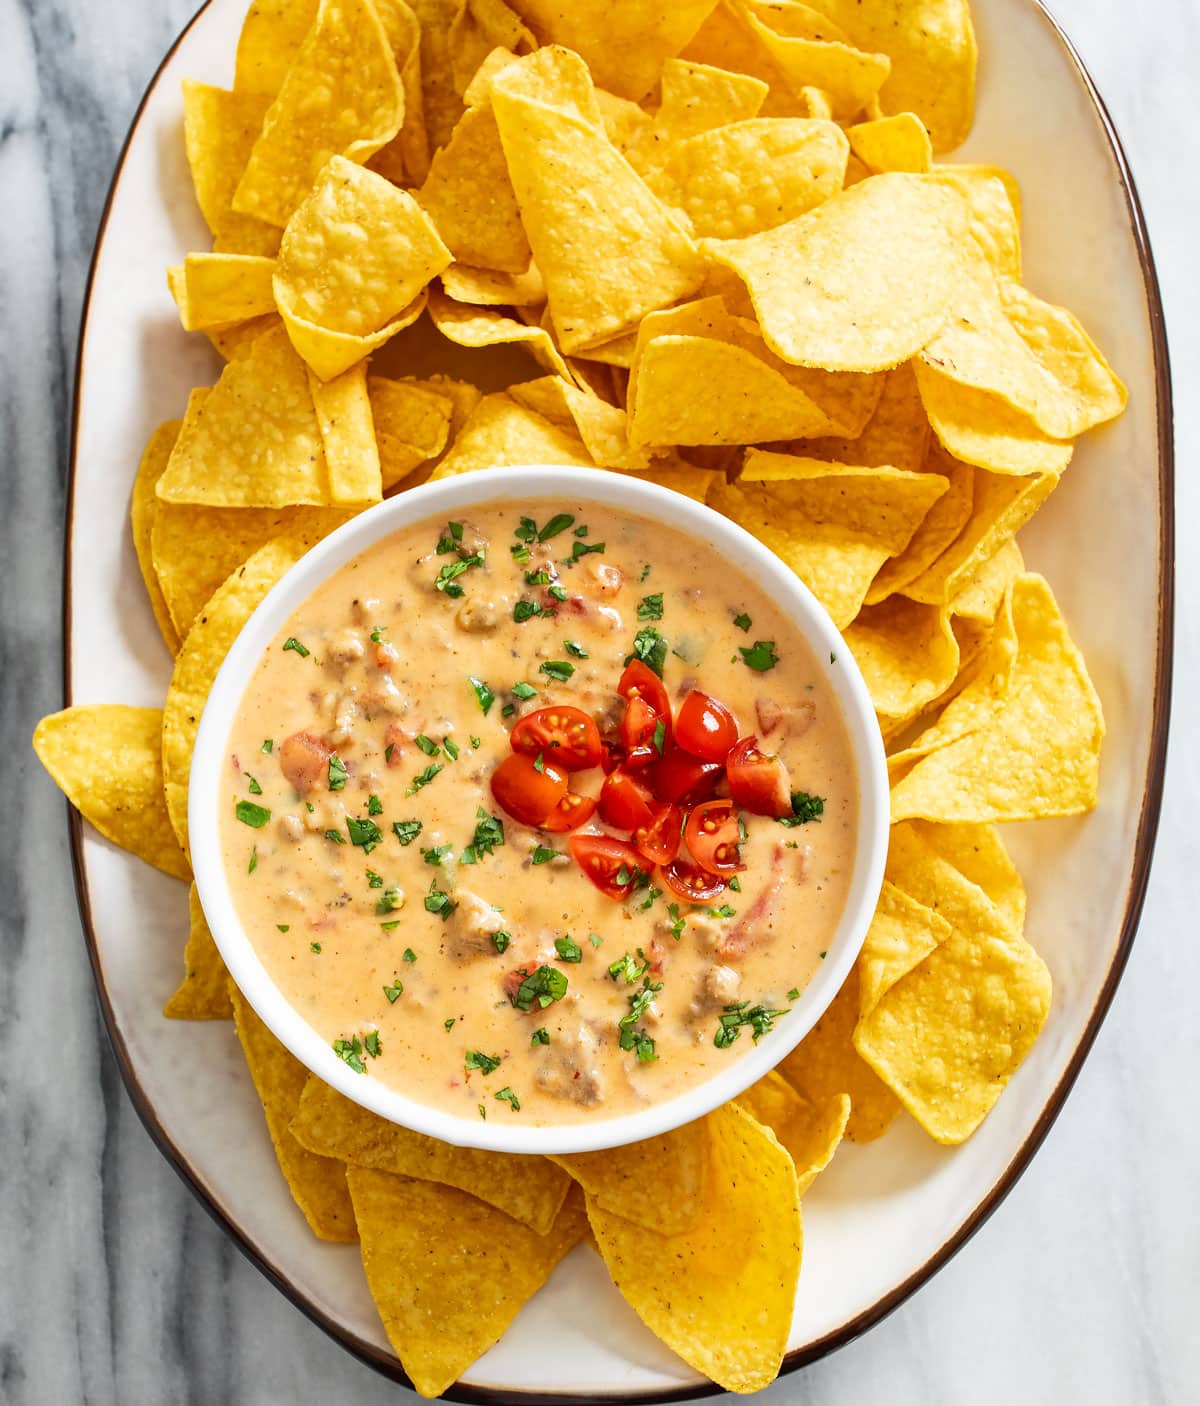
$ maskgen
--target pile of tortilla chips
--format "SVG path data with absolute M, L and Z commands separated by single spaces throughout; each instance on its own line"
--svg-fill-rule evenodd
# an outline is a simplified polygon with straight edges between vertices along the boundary
M 860 960 L 826 1016 L 775 1073 L 699 1124 L 603 1155 L 524 1159 L 452 1147 L 382 1121 L 305 1074 L 228 984 L 193 887 L 183 982 L 166 1007 L 171 1017 L 235 1020 L 285 1177 L 316 1235 L 360 1242 L 367 1279 L 394 1347 L 419 1392 L 438 1395 L 490 1346 L 572 1246 L 590 1239 L 635 1312 L 688 1363 L 730 1390 L 755 1391 L 775 1377 L 787 1344 L 801 1255 L 800 1199 L 841 1141 L 877 1139 L 903 1108 L 940 1143 L 967 1139 L 995 1103 L 1048 1016 L 1051 976 L 1024 934 L 1025 895 L 996 823 L 1081 813 L 1095 804 L 1103 723 L 1099 700 L 1046 581 L 1026 571 L 1015 535 L 1058 485 L 1079 435 L 1121 413 L 1126 392 L 1078 320 L 1022 286 L 1019 190 L 1005 170 L 933 160 L 962 140 L 971 122 L 976 51 L 965 0 L 334 0 L 254 0 L 238 41 L 233 89 L 184 84 L 184 136 L 199 205 L 214 241 L 167 272 L 183 327 L 209 336 L 225 368 L 152 436 L 133 483 L 132 530 L 150 601 L 175 666 L 164 710 L 81 706 L 42 721 L 34 743 L 50 774 L 102 835 L 185 880 L 187 767 L 205 697 L 227 648 L 270 585 L 314 542 L 385 494 L 476 468 L 546 462 L 640 475 L 711 504 L 774 549 L 823 601 L 865 674 L 888 748 L 894 825 L 886 881 Z M 508 386 L 497 390 L 496 347 L 507 357 Z

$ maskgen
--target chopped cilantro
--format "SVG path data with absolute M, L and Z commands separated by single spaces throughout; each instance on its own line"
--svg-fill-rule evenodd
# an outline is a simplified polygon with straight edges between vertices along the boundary
M 438 555 L 445 555 L 459 550 L 463 535 L 463 526 L 461 522 L 451 522 L 447 523 L 447 528 L 438 541 L 436 549 Z
M 371 641 L 376 644 L 384 643 L 383 639 L 385 632 L 385 627 L 376 625 L 371 629 L 369 637 Z
M 663 983 L 652 983 L 646 975 L 640 989 L 628 997 L 630 1010 L 618 1020 L 618 1026 L 620 1031 L 619 1044 L 622 1050 L 636 1052 L 639 1062 L 648 1062 L 657 1059 L 654 1041 L 644 1030 L 640 1031 L 634 1029 L 638 1022 L 643 1019 L 656 994 L 662 990 Z
M 499 930 L 492 934 L 492 941 L 496 951 L 500 954 L 506 951 L 511 944 L 512 939 L 511 933 L 506 930 Z
M 564 647 L 567 653 L 578 659 L 588 659 L 589 655 L 582 645 L 572 640 L 564 640 Z
M 526 571 L 524 574 L 524 582 L 528 585 L 547 585 L 551 584 L 551 577 L 548 571 L 544 569 L 540 569 L 535 571 Z
M 414 963 L 417 959 L 417 955 L 411 947 L 404 950 L 402 960 L 407 963 Z
M 554 611 L 549 611 L 541 603 L 525 600 L 519 600 L 514 604 L 512 616 L 515 623 L 523 623 L 532 618 L 548 614 L 553 615 Z
M 638 905 L 638 911 L 645 911 L 651 908 L 655 902 L 662 894 L 662 890 L 658 888 L 651 886 L 644 901 Z
M 475 864 L 482 858 L 491 855 L 496 847 L 504 845 L 505 839 L 502 820 L 479 807 L 477 811 L 477 821 L 471 843 L 464 848 L 460 856 L 460 862 L 464 864 Z
M 260 750 L 263 754 L 272 754 L 274 743 L 272 738 L 266 738 L 262 744 Z
M 516 712 L 516 708 L 515 704 L 509 703 L 504 705 L 501 711 L 501 715 L 506 718 L 513 716 Z
M 648 578 L 651 573 L 651 563 L 644 563 L 639 579 L 639 583 L 644 583 Z
M 439 755 L 440 749 L 436 743 L 429 737 L 422 733 L 417 736 L 415 740 L 417 746 L 427 756 L 433 757 Z
M 837 654 L 831 651 L 830 656 L 830 665 L 837 663 Z
M 575 519 L 573 514 L 561 513 L 553 516 L 537 533 L 537 541 L 543 543 L 574 525 Z
M 644 976 L 648 969 L 648 964 L 645 960 L 644 953 L 639 947 L 637 957 L 627 951 L 621 958 L 609 965 L 607 969 L 609 977 L 614 981 L 623 978 L 626 985 L 633 985 Z
M 477 1110 L 482 1120 L 486 1121 L 487 1117 L 487 1113 L 486 1106 L 481 1103 L 477 1105 Z
M 487 1076 L 498 1068 L 502 1058 L 490 1056 L 478 1050 L 467 1050 L 464 1062 L 467 1073 L 476 1070 Z
M 599 948 L 603 942 L 603 938 L 598 934 L 594 932 L 589 932 L 588 938 L 594 948 Z
M 663 597 L 662 593 L 649 594 L 641 600 L 637 607 L 637 618 L 642 621 L 662 620 L 663 616 Z
M 535 1003 L 541 1010 L 565 996 L 568 988 L 567 976 L 558 969 L 543 964 L 532 973 L 520 968 L 519 973 L 523 978 L 515 994 L 510 999 L 513 1006 L 522 1011 L 530 1011 Z
M 787 999 L 790 1001 L 794 1001 L 798 998 L 800 993 L 798 988 L 792 987 L 787 994 Z
M 624 660 L 626 665 L 635 658 L 640 659 L 661 678 L 668 646 L 666 638 L 653 625 L 647 625 L 636 633 L 632 651 Z
M 383 838 L 382 833 L 373 820 L 354 817 L 347 817 L 347 830 L 352 844 L 363 848 L 365 854 L 369 854 L 381 843 Z
M 473 749 L 478 750 L 481 745 L 481 740 L 478 736 L 472 735 L 469 740 Z
M 422 822 L 419 820 L 395 821 L 392 826 L 393 831 L 402 846 L 408 846 L 418 836 L 422 829 Z
M 561 603 L 568 600 L 568 593 L 561 585 L 553 584 L 548 588 L 548 592 L 553 599 Z
M 446 564 L 441 567 L 434 583 L 436 589 L 451 598 L 457 599 L 463 596 L 464 590 L 457 578 L 473 567 L 483 566 L 485 559 L 482 553 L 477 553 Z
M 377 794 L 371 793 L 368 797 L 368 815 L 375 816 L 382 814 L 383 810 L 383 806 L 380 798 Z
M 513 1112 L 519 1111 L 521 1106 L 519 1098 L 511 1088 L 506 1086 L 494 1094 L 494 1099 L 507 1102 L 510 1106 Z
M 394 931 L 396 929 L 400 926 L 400 920 L 393 920 L 379 924 L 381 929 L 386 932 Z
M 589 527 L 586 525 L 582 525 L 574 529 L 574 536 L 581 538 L 587 537 L 589 533 Z
M 716 917 L 726 919 L 735 916 L 735 909 L 726 903 L 717 907 L 711 907 L 704 910 L 707 914 Z
M 531 854 L 531 859 L 534 866 L 542 865 L 549 862 L 558 856 L 562 852 L 549 847 L 539 845 L 534 848 Z
M 235 814 L 237 819 L 252 828 L 261 829 L 270 821 L 272 812 L 268 809 L 253 802 L 247 801 L 238 801 L 235 805 Z
M 393 754 L 395 750 L 395 743 L 389 743 L 385 748 L 384 752 L 385 762 L 390 765 Z
M 788 1012 L 784 1010 L 771 1010 L 760 1004 L 750 1005 L 746 1000 L 725 1006 L 714 1039 L 715 1047 L 725 1049 L 739 1038 L 743 1026 L 750 1026 L 755 1043 L 773 1029 L 774 1020 Z
M 248 790 L 251 795 L 263 795 L 262 786 L 258 782 L 249 772 L 243 774 L 247 777 L 248 783 Z
M 358 1036 L 353 1036 L 350 1040 L 338 1039 L 334 1041 L 332 1047 L 336 1055 L 352 1069 L 357 1073 L 365 1074 L 365 1066 L 362 1060 L 363 1046 Z
M 317 955 L 321 954 L 322 947 L 319 942 L 314 941 L 310 943 L 310 952 Z
M 390 986 L 386 985 L 382 988 L 389 1004 L 394 1004 L 397 999 L 403 994 L 403 984 L 399 978 L 396 978 Z
M 735 616 L 733 620 L 733 624 L 745 633 L 751 628 L 752 622 L 751 617 L 747 614 L 743 612 Z
M 544 774 L 545 768 L 544 753 L 539 751 L 533 763 L 535 771 L 540 774 Z
M 738 647 L 739 652 L 747 666 L 757 672 L 766 672 L 773 668 L 778 661 L 774 641 L 757 640 L 752 647 Z
M 406 796 L 414 794 L 430 784 L 444 768 L 442 764 L 431 764 L 413 779 L 406 791 Z
M 456 761 L 460 755 L 460 750 L 456 743 L 449 737 L 443 739 L 442 745 L 446 754 L 452 761 Z
M 665 747 L 666 725 L 664 719 L 660 718 L 655 721 L 653 736 L 653 744 L 660 757 L 664 754 Z
M 546 1028 L 542 1027 L 535 1031 L 531 1037 L 531 1045 L 549 1045 L 550 1041 L 549 1033 Z
M 293 637 L 289 637 L 283 644 L 282 649 L 285 652 L 291 651 L 296 653 L 303 657 L 308 657 L 310 652 L 300 641 Z
M 605 543 L 596 543 L 589 545 L 577 539 L 572 543 L 572 553 L 570 558 L 566 560 L 572 563 L 591 553 L 603 553 L 605 549 Z
M 277 924 L 276 926 L 278 931 L 282 933 L 287 933 L 290 929 L 290 924 Z
M 337 753 L 332 753 L 329 758 L 328 765 L 328 789 L 335 792 L 343 790 L 348 778 L 347 769 Z
M 791 794 L 792 815 L 780 819 L 778 823 L 786 827 L 793 827 L 812 822 L 819 822 L 824 810 L 824 798 L 802 791 L 796 791 Z
M 341 845 L 345 844 L 346 840 L 339 830 L 332 829 L 328 829 L 324 831 L 324 838 L 334 843 Z
M 672 920 L 670 932 L 676 941 L 680 940 L 686 926 L 686 919 L 681 915 L 679 903 L 670 903 L 667 910 Z
M 455 1023 L 455 1018 L 448 1018 L 443 1022 L 444 1030 L 447 1032 L 451 1031 Z
M 729 890 L 740 893 L 742 891 L 740 880 L 735 874 L 729 879 L 728 884 Z
M 256 844 L 252 849 L 250 859 L 248 863 L 247 872 L 252 875 L 255 871 L 258 863 L 257 850 Z
M 468 681 L 474 691 L 482 713 L 486 715 L 495 700 L 495 693 L 484 680 L 476 676 L 468 676 Z
M 431 885 L 430 890 L 424 900 L 424 906 L 427 911 L 440 917 L 444 923 L 457 908 L 457 903 L 450 898 L 449 894 L 440 890 L 435 879 Z
M 366 1051 L 372 1058 L 376 1058 L 380 1056 L 382 1052 L 382 1044 L 377 1030 L 373 1030 L 366 1034 L 363 1041 Z
M 542 662 L 539 667 L 540 672 L 555 680 L 562 682 L 568 681 L 575 671 L 575 666 L 568 661 L 557 661 L 552 660 Z
M 452 847 L 447 844 L 420 850 L 425 863 L 434 866 L 441 866 L 443 859 L 452 852 Z
M 375 912 L 378 917 L 398 910 L 404 905 L 404 894 L 397 886 L 393 885 L 383 889 L 375 905 Z
M 527 683 L 523 682 L 518 682 L 513 685 L 511 691 L 514 696 L 522 701 L 526 701 L 537 696 L 537 690 Z
M 582 948 L 567 934 L 562 937 L 555 939 L 554 945 L 559 960 L 565 963 L 576 964 L 582 962 Z

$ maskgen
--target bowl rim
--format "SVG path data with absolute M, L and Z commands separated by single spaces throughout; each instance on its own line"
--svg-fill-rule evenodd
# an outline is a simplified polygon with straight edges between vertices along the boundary
M 824 607 L 796 574 L 752 534 L 706 505 L 636 476 L 551 465 L 491 468 L 428 483 L 366 509 L 306 552 L 271 589 L 239 632 L 220 667 L 202 714 L 191 761 L 188 806 L 189 842 L 195 883 L 210 931 L 233 981 L 264 1024 L 310 1072 L 362 1107 L 394 1123 L 457 1146 L 528 1155 L 599 1151 L 660 1135 L 710 1113 L 777 1066 L 820 1019 L 842 986 L 863 944 L 882 886 L 890 819 L 887 763 L 870 694 L 851 652 Z M 843 719 L 856 773 L 858 801 L 851 875 L 843 908 L 819 968 L 767 1039 L 740 1054 L 727 1067 L 673 1097 L 634 1111 L 582 1122 L 536 1125 L 515 1120 L 475 1120 L 415 1099 L 376 1078 L 355 1073 L 295 1008 L 271 978 L 235 908 L 221 851 L 219 817 L 228 795 L 224 764 L 229 735 L 251 678 L 270 642 L 294 612 L 341 568 L 372 546 L 416 524 L 498 503 L 522 507 L 548 502 L 571 507 L 580 502 L 647 519 L 687 536 L 706 554 L 733 565 L 770 593 L 809 647 Z

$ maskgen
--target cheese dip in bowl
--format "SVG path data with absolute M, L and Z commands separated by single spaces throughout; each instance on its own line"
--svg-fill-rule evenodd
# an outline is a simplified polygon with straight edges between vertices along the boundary
M 814 1024 L 839 989 L 860 947 L 880 889 L 887 836 L 887 770 L 863 679 L 826 614 L 795 575 L 760 543 L 704 506 L 654 485 L 583 469 L 529 468 L 481 472 L 416 489 L 360 515 L 311 551 L 269 594 L 228 654 L 204 713 L 192 764 L 189 809 L 196 884 L 214 937 L 234 980 L 275 1035 L 316 1075 L 378 1114 L 449 1142 L 516 1152 L 580 1151 L 635 1141 L 689 1121 L 734 1096 L 778 1062 Z

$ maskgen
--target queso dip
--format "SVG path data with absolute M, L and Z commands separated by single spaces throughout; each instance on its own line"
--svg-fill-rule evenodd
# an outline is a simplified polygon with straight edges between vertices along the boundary
M 460 521 L 425 521 L 400 530 L 339 569 L 296 611 L 257 664 L 228 741 L 221 844 L 234 902 L 250 939 L 279 989 L 352 1070 L 461 1116 L 560 1124 L 629 1113 L 702 1082 L 776 1030 L 822 960 L 843 911 L 856 844 L 857 780 L 844 723 L 807 645 L 767 592 L 693 539 L 628 513 L 566 503 L 487 504 Z

